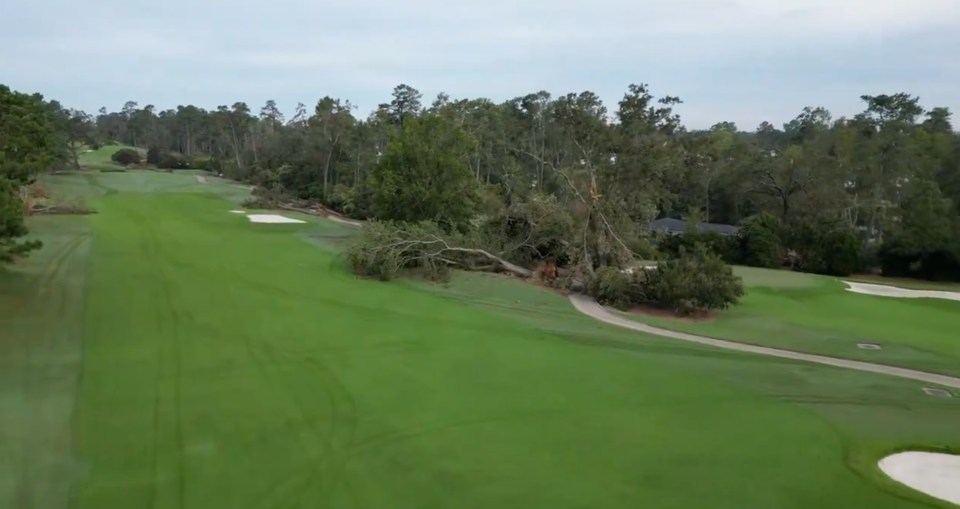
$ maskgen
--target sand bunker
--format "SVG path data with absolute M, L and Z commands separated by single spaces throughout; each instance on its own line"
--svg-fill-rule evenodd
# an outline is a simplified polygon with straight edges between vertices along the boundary
M 960 293 L 956 292 L 929 290 L 917 290 L 907 289 L 890 286 L 850 282 L 844 282 L 848 287 L 848 291 L 856 293 L 886 297 L 909 298 L 933 298 L 960 301 Z
M 246 216 L 250 221 L 256 223 L 290 224 L 301 223 L 305 223 L 305 221 L 284 217 L 284 216 L 268 214 L 254 214 Z
M 231 210 L 230 213 L 237 214 L 244 214 L 247 213 L 243 210 Z
M 205 177 L 203 176 L 199 176 L 199 175 L 195 177 L 199 183 L 207 183 L 207 181 Z
M 923 452 L 905 452 L 888 456 L 879 462 L 880 469 L 891 478 L 907 486 L 939 499 L 960 504 L 960 456 L 944 454 Z

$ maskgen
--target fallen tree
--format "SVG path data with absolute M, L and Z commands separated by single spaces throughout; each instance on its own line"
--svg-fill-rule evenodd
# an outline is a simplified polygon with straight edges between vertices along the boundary
M 418 270 L 433 279 L 446 279 L 451 267 L 473 270 L 481 270 L 508 273 L 525 278 L 533 276 L 533 271 L 511 262 L 504 257 L 505 253 L 493 253 L 486 249 L 470 246 L 467 238 L 446 236 L 435 223 L 428 222 L 412 223 L 401 223 L 372 221 L 366 224 L 359 240 L 347 250 L 346 255 L 354 272 L 359 275 L 384 280 L 394 279 L 403 270 Z

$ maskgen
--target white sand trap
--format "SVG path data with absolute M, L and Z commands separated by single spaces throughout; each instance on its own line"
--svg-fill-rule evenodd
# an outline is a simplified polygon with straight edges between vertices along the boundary
M 237 214 L 244 214 L 247 213 L 243 210 L 231 210 L 230 213 Z
M 844 282 L 848 287 L 848 291 L 856 293 L 878 296 L 902 298 L 933 298 L 960 301 L 960 293 L 956 292 L 929 290 L 917 290 L 907 289 L 890 286 L 850 282 Z
M 936 498 L 954 503 L 960 504 L 960 456 L 946 454 L 922 452 L 905 452 L 889 456 L 881 460 L 878 465 L 883 472 L 893 479 L 907 486 Z
M 258 223 L 288 224 L 305 223 L 305 221 L 286 217 L 278 215 L 266 214 L 254 214 L 246 216 L 251 222 Z
M 205 177 L 203 176 L 198 176 L 200 175 L 196 176 L 197 181 L 201 183 L 207 183 L 207 181 Z

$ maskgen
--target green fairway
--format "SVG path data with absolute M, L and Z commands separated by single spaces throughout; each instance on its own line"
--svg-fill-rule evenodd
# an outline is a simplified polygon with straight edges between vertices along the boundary
M 737 271 L 743 275 L 748 291 L 741 304 L 729 310 L 717 313 L 713 319 L 697 322 L 650 315 L 627 314 L 630 318 L 660 327 L 744 342 L 846 358 L 851 358 L 954 375 L 960 374 L 960 340 L 956 327 L 960 320 L 960 302 L 931 299 L 903 299 L 856 294 L 846 291 L 846 286 L 839 280 L 818 276 L 760 269 L 746 269 L 737 267 Z M 879 343 L 883 350 L 860 350 L 857 343 Z
M 930 398 L 912 381 L 734 353 L 646 336 L 604 325 L 576 313 L 563 295 L 500 276 L 461 273 L 448 285 L 362 281 L 349 274 L 336 250 L 353 230 L 314 218 L 298 225 L 252 224 L 242 215 L 229 213 L 247 191 L 224 181 L 150 172 L 57 176 L 52 189 L 89 196 L 97 215 L 35 218 L 30 226 L 48 245 L 26 262 L 0 274 L 0 425 L 0 507 L 96 509 L 358 508 L 797 508 L 902 508 L 947 507 L 885 479 L 874 464 L 887 453 L 909 447 L 960 449 L 960 399 Z M 797 279 L 792 288 L 752 289 L 739 313 L 755 317 L 787 307 L 785 317 L 801 320 L 801 308 L 827 311 L 830 307 L 901 314 L 902 327 L 921 319 L 933 360 L 955 354 L 940 327 L 958 308 L 879 299 L 845 293 L 834 284 L 808 286 Z M 837 331 L 834 315 L 814 316 L 814 321 Z
M 743 266 L 735 266 L 734 269 L 735 274 L 742 278 L 745 287 L 789 288 L 805 288 L 821 286 L 824 284 L 826 278 L 816 275 L 784 270 L 777 270 Z
M 79 156 L 79 161 L 81 168 L 89 170 L 108 172 L 119 172 L 124 170 L 123 166 L 116 164 L 111 160 L 111 156 L 120 149 L 129 148 L 134 148 L 129 146 L 119 145 L 105 145 L 95 149 L 85 149 Z

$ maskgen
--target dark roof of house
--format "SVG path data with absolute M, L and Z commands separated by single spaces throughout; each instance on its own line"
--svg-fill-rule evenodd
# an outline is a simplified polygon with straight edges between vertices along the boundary
M 663 231 L 670 233 L 683 233 L 687 231 L 688 225 L 688 221 L 672 218 L 661 218 L 650 223 L 650 228 L 654 230 Z M 714 232 L 723 235 L 736 235 L 740 229 L 737 226 L 711 223 L 697 223 L 697 229 L 699 233 Z

